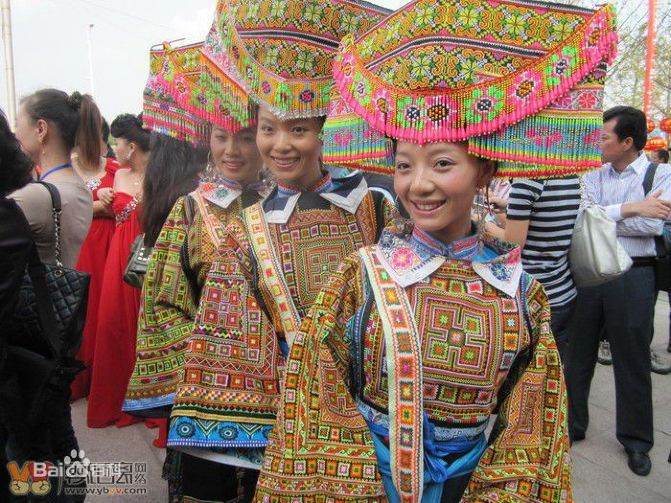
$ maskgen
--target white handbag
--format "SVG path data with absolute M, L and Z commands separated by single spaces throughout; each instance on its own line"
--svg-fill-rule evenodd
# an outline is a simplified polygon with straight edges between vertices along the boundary
M 589 196 L 584 187 L 584 183 L 581 177 L 580 181 L 581 191 L 581 206 L 574 229 L 569 254 L 570 269 L 575 283 L 578 287 L 585 287 L 601 285 L 617 278 L 629 270 L 632 265 L 632 260 L 617 239 L 616 228 L 616 222 L 609 217 L 604 209 L 597 205 Z

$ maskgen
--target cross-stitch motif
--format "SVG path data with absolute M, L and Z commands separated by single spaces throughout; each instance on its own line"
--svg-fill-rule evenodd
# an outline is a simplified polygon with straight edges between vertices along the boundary
M 395 139 L 418 143 L 468 140 L 470 153 L 501 162 L 498 176 L 552 177 L 582 172 L 600 166 L 598 139 L 601 125 L 605 67 L 615 56 L 617 43 L 614 8 L 605 6 L 596 11 L 573 6 L 532 2 L 456 0 L 415 0 L 358 38 L 352 34 L 345 37 L 333 64 L 336 86 L 343 100 L 373 130 Z M 333 150 L 341 160 L 352 163 L 365 152 L 373 159 L 384 158 L 384 143 L 350 141 L 349 134 L 362 129 L 355 119 L 330 123 L 329 134 L 343 143 Z M 385 165 L 373 164 L 363 168 L 384 173 Z
M 316 194 L 306 193 L 285 224 L 266 223 L 261 203 L 246 209 L 245 216 L 232 219 L 203 287 L 201 303 L 196 316 L 185 359 L 183 383 L 178 387 L 172 413 L 168 444 L 178 446 L 246 447 L 264 445 L 261 435 L 274 425 L 280 386 L 280 378 L 286 366 L 280 343 L 290 343 L 304 314 L 316 295 L 314 284 L 336 269 L 341 260 L 358 247 L 374 242 L 382 222 L 377 222 L 373 196 L 367 192 L 353 215 Z M 257 434 L 252 438 L 244 430 L 258 425 Z M 226 426 L 227 438 L 221 439 L 221 426 Z M 300 202 L 319 200 L 319 207 Z M 235 434 L 228 428 L 241 426 Z M 302 242 L 314 244 L 303 249 Z M 209 424 L 209 431 L 203 430 L 203 424 Z M 216 421 L 216 427 L 204 421 Z
M 201 43 L 175 48 L 164 42 L 163 47 L 150 50 L 150 71 L 143 95 L 143 123 L 151 130 L 197 145 L 206 145 L 209 140 L 210 125 L 197 116 L 194 110 L 183 106 L 184 95 L 189 94 L 196 81 L 200 78 L 200 55 L 203 44 Z
M 187 262 L 200 287 L 205 283 L 214 257 L 224 235 L 224 228 L 233 217 L 241 213 L 242 209 L 239 199 L 224 208 L 207 201 L 205 197 L 211 190 L 206 183 L 188 197 L 192 199 L 193 215 L 188 215 L 185 196 L 177 201 L 160 232 L 148 264 L 140 312 L 136 347 L 137 357 L 135 367 L 130 379 L 123 410 L 132 411 L 167 406 L 173 403 L 176 386 L 183 379 L 183 368 L 188 339 L 191 335 L 199 300 L 183 268 L 182 253 L 186 242 Z
M 424 412 L 445 437 L 452 438 L 450 432 L 470 427 L 480 432 L 495 409 L 500 393 L 502 401 L 493 436 L 473 474 L 464 501 L 530 500 L 559 502 L 572 501 L 566 419 L 566 392 L 556 347 L 549 329 L 549 305 L 541 285 L 526 275 L 515 296 L 508 296 L 475 271 L 469 260 L 447 259 L 424 280 L 417 280 L 405 288 L 421 338 Z M 384 422 L 389 415 L 389 378 L 381 315 L 375 305 L 366 313 L 373 280 L 357 254 L 344 260 L 338 272 L 318 296 L 291 348 L 276 428 L 271 433 L 256 496 L 260 501 L 321 501 L 332 500 L 384 501 L 384 493 L 376 467 L 376 455 L 363 413 Z M 388 242 L 365 253 L 378 254 Z M 523 305 L 527 305 L 529 323 L 525 323 Z M 504 248 L 497 251 L 504 255 L 510 252 Z

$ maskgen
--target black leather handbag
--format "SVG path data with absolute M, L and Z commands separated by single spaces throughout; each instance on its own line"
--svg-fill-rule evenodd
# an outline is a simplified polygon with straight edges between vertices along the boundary
M 135 288 L 142 289 L 145 275 L 147 270 L 148 263 L 152 252 L 152 247 L 144 246 L 144 235 L 139 235 L 134 241 L 131 246 L 130 252 L 122 280 Z
M 40 181 L 51 194 L 55 237 L 56 265 L 44 264 L 40 261 L 35 244 L 30 251 L 29 261 L 19 293 L 19 299 L 12 319 L 9 325 L 9 360 L 17 375 L 22 396 L 29 402 L 30 418 L 38 418 L 50 390 L 69 385 L 76 374 L 85 367 L 75 357 L 81 344 L 88 299 L 89 275 L 63 266 L 61 259 L 61 226 L 60 222 L 61 208 L 60 194 L 55 186 Z

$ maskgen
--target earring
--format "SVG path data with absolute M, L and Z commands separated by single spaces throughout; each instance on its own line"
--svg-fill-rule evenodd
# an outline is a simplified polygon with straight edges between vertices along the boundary
M 211 151 L 208 151 L 206 167 L 205 168 L 202 178 L 203 181 L 213 183 L 217 180 L 217 173 L 211 158 Z
M 489 201 L 488 188 L 485 188 L 484 194 L 482 196 L 478 196 L 479 201 L 476 204 L 477 230 L 477 234 L 481 252 L 484 250 L 484 236 L 487 217 L 491 214 Z

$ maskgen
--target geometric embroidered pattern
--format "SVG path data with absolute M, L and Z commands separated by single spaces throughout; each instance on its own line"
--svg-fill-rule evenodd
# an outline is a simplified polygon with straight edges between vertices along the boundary
M 525 273 L 514 297 L 509 296 L 477 274 L 468 260 L 448 259 L 425 279 L 404 287 L 421 339 L 423 409 L 434 426 L 449 429 L 477 429 L 488 421 L 498 405 L 498 415 L 490 441 L 472 475 L 463 501 L 571 501 L 571 467 L 568 444 L 566 391 L 559 355 L 549 326 L 550 312 L 548 300 L 541 285 Z M 384 497 L 370 432 L 357 404 L 362 403 L 371 411 L 389 415 L 389 371 L 380 312 L 368 300 L 372 293 L 360 254 L 348 256 L 326 287 L 318 295 L 314 306 L 305 319 L 290 351 L 276 427 L 271 431 L 256 496 L 276 501 L 346 500 L 377 501 Z M 507 254 L 510 249 L 498 249 L 496 253 Z
M 343 259 L 358 247 L 373 243 L 383 222 L 376 222 L 375 202 L 371 193 L 366 194 L 353 215 L 313 193 L 305 193 L 285 224 L 267 223 L 258 203 L 230 221 L 224 241 L 216 252 L 202 289 L 201 300 L 188 343 L 183 369 L 184 377 L 177 390 L 172 411 L 168 445 L 197 446 L 221 446 L 222 442 L 212 435 L 179 436 L 175 425 L 204 420 L 247 428 L 274 424 L 280 395 L 280 379 L 286 365 L 281 346 L 296 334 L 285 332 L 281 314 L 293 308 L 302 317 L 317 294 L 313 285 L 332 273 Z M 251 443 L 241 429 L 238 435 L 232 435 L 226 445 L 232 447 L 258 446 L 258 437 Z M 281 279 L 287 288 L 274 289 L 274 279 Z M 317 208 L 302 204 L 303 200 L 321 205 Z
M 201 288 L 209 271 L 221 237 L 217 229 L 227 225 L 231 218 L 242 211 L 239 199 L 225 209 L 207 202 L 196 192 L 178 199 L 160 232 L 148 264 L 138 326 L 135 367 L 129 382 L 123 410 L 133 411 L 172 405 L 177 384 L 182 380 L 184 360 L 188 341 L 193 329 L 193 320 L 196 314 L 198 303 L 182 265 L 183 246 L 186 247 L 188 265 Z M 187 215 L 186 197 L 191 198 L 192 215 Z

